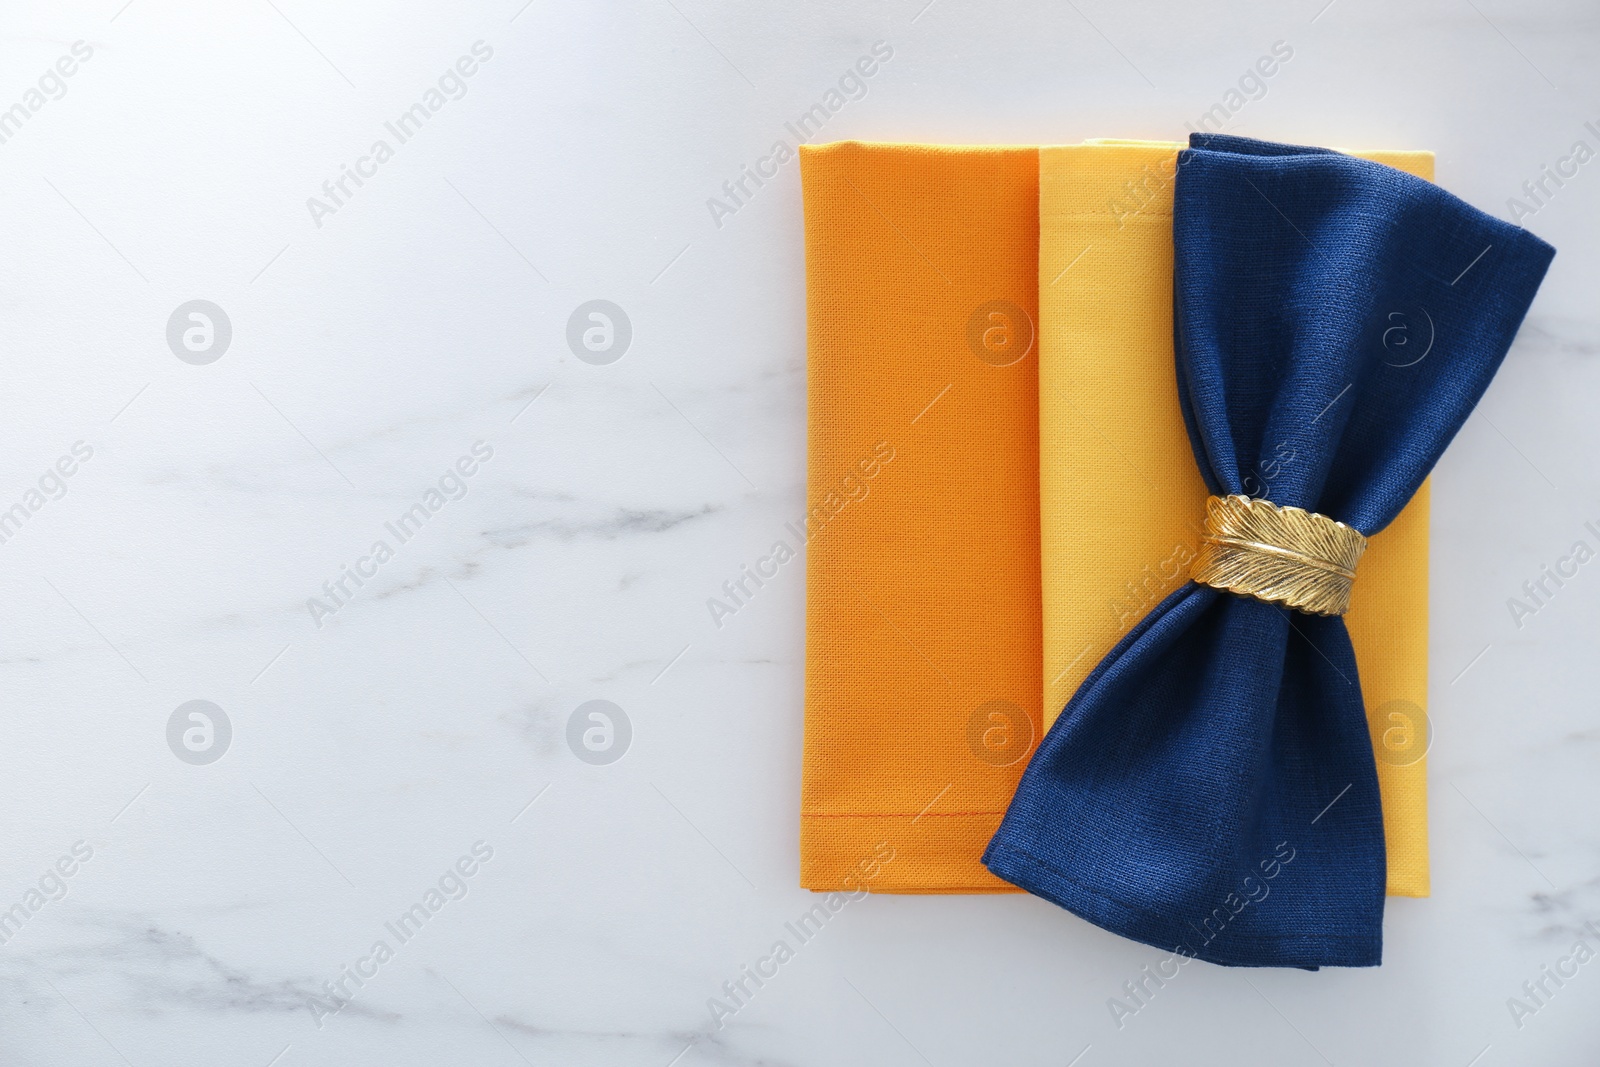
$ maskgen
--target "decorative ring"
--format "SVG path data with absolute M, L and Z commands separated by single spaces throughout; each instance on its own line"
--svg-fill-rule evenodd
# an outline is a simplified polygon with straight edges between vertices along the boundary
M 1367 538 L 1351 526 L 1297 507 L 1280 507 L 1264 499 L 1233 495 L 1208 497 L 1205 530 L 1191 576 L 1198 583 L 1312 614 L 1341 617 L 1348 611 L 1356 566 L 1367 545 Z

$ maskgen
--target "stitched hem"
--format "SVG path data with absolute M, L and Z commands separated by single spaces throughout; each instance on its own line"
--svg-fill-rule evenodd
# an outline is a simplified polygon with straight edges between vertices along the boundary
M 1003 817 L 1001 812 L 966 814 L 930 811 L 926 813 L 868 814 L 839 813 L 842 817 L 807 815 L 800 820 L 800 885 L 817 892 L 864 889 L 877 893 L 1016 893 L 1020 890 L 991 873 L 980 860 Z
M 1004 816 L 1005 810 L 983 810 L 930 813 L 896 813 L 874 812 L 848 813 L 802 813 L 802 819 L 819 818 L 940 818 L 988 816 Z

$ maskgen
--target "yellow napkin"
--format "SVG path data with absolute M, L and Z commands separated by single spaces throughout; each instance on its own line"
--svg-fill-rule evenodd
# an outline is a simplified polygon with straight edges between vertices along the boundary
M 1172 324 L 1172 205 L 1177 143 L 1099 141 L 1040 149 L 1039 341 L 1044 685 L 1043 722 L 1047 730 L 1087 674 L 1147 611 L 1187 580 L 1208 493 L 1195 462 L 1177 397 Z M 1391 895 L 1426 896 L 1429 890 L 1425 780 L 1428 587 L 1428 488 L 1426 484 L 1393 524 L 1373 539 L 1362 561 L 1348 622 L 1378 760 Z M 1284 443 L 1244 483 L 1255 495 L 1267 495 L 1281 465 L 1294 463 L 1292 443 Z M 1433 156 L 1424 152 L 1357 152 L 1431 181 Z

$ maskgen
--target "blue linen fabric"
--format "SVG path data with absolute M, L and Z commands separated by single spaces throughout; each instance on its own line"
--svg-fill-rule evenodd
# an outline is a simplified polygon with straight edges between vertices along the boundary
M 995 874 L 1116 934 L 1194 958 L 1238 966 L 1371 966 L 1381 962 L 1386 863 L 1378 783 L 1354 654 L 1343 620 L 1309 615 L 1189 582 L 1153 609 L 1087 677 L 1037 750 L 983 861 Z M 1267 461 L 1278 460 L 1268 499 L 1332 516 L 1371 536 L 1395 518 L 1470 413 L 1504 357 L 1555 252 L 1541 239 L 1473 208 L 1435 185 L 1388 167 L 1321 149 L 1196 134 L 1178 160 L 1174 207 L 1176 364 L 1181 398 L 1196 459 L 1213 494 L 1246 494 Z M 1408 347 L 1391 350 L 1383 343 L 1398 314 L 1415 330 Z M 1428 323 L 1432 347 L 1416 358 Z

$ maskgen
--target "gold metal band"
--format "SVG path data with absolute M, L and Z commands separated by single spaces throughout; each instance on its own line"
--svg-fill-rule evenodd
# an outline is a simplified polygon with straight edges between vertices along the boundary
M 1323 515 L 1246 496 L 1208 497 L 1205 530 L 1191 576 L 1196 582 L 1312 614 L 1338 616 L 1348 612 L 1356 566 L 1367 545 L 1367 538 L 1354 528 Z

